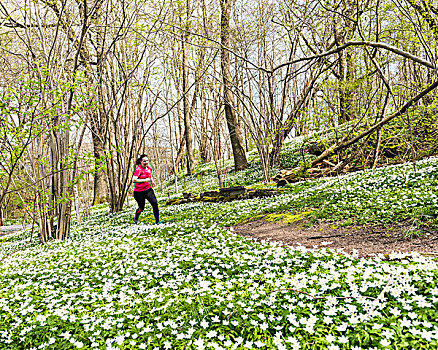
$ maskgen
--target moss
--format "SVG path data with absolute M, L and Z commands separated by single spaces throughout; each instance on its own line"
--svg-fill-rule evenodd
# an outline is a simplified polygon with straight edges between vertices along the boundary
M 180 204 L 182 199 L 178 198 L 176 199 L 172 199 L 167 201 L 166 204 L 167 205 L 176 205 Z
M 312 213 L 314 211 L 304 211 L 306 212 L 290 213 L 275 213 L 267 215 L 265 219 L 268 221 L 275 222 L 279 222 L 289 224 L 291 224 L 302 220 Z
M 238 224 L 243 224 L 255 221 L 261 219 L 266 215 L 264 214 L 260 214 L 255 216 L 242 218 L 241 220 L 236 223 Z

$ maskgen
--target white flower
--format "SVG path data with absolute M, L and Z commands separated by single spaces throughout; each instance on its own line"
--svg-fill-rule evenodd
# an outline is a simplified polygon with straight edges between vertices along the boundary
M 338 340 L 339 343 L 345 344 L 349 342 L 349 340 L 347 336 L 346 336 L 343 335 L 339 337 Z
M 347 324 L 345 323 L 338 325 L 337 328 L 338 331 L 342 332 L 346 331 L 347 327 Z
M 65 332 L 60 334 L 60 336 L 68 340 L 71 336 L 71 334 L 67 331 Z
M 282 344 L 282 339 L 280 338 L 274 337 L 273 340 L 273 344 L 277 346 Z
M 382 333 L 382 334 L 385 338 L 389 339 L 393 338 L 394 334 L 393 331 L 389 330 L 390 329 L 385 329 Z
M 211 283 L 210 281 L 203 280 L 199 282 L 199 286 L 204 289 L 208 288 Z
M 263 330 L 267 330 L 269 326 L 268 323 L 264 322 L 266 323 L 262 323 L 260 326 L 261 329 Z
M 243 346 L 249 349 L 252 349 L 253 342 L 249 341 L 247 341 Z
M 194 341 L 194 345 L 196 345 L 198 350 L 203 350 L 205 348 L 204 344 L 204 340 L 200 338 Z
M 116 337 L 115 340 L 118 345 L 122 345 L 125 339 L 125 336 L 124 335 L 120 335 Z
M 336 337 L 334 335 L 330 334 L 325 337 L 327 341 L 327 342 L 332 343 L 335 341 L 336 341 Z
M 213 330 L 209 331 L 206 335 L 207 338 L 213 338 L 217 336 L 217 332 Z
M 388 347 L 390 344 L 391 346 L 391 342 L 387 339 L 382 339 L 380 342 L 380 344 L 384 347 Z
M 333 321 L 331 317 L 326 316 L 323 318 L 323 322 L 327 324 L 331 324 Z

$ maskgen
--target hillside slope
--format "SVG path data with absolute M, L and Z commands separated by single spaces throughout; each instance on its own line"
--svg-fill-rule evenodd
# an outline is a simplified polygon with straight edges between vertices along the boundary
M 71 240 L 40 245 L 36 239 L 26 247 L 30 233 L 26 232 L 0 238 L 0 349 L 55 349 L 294 349 L 436 349 L 438 345 L 438 265 L 436 260 L 416 254 L 392 254 L 365 259 L 327 249 L 308 249 L 302 246 L 283 246 L 273 242 L 260 242 L 236 234 L 228 227 L 269 214 L 281 215 L 308 212 L 309 224 L 324 220 L 342 223 L 373 223 L 388 224 L 403 220 L 432 229 L 436 226 L 437 202 L 438 158 L 431 158 L 417 163 L 415 171 L 411 163 L 331 178 L 324 178 L 288 185 L 286 193 L 276 197 L 220 203 L 191 203 L 173 206 L 160 206 L 164 225 L 153 225 L 152 213 L 143 217 L 139 225 L 132 225 L 132 206 L 120 213 L 109 215 L 106 207 L 96 208 L 93 215 L 74 227 Z

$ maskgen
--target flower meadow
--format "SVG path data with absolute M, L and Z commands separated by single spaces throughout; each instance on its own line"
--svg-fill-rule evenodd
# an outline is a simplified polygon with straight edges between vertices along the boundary
M 389 257 L 360 258 L 353 252 L 285 246 L 279 242 L 260 242 L 234 234 L 231 225 L 261 214 L 283 211 L 296 212 L 312 209 L 315 218 L 383 223 L 405 220 L 434 224 L 438 209 L 438 158 L 429 158 L 414 165 L 406 164 L 289 185 L 284 193 L 276 197 L 220 203 L 191 203 L 174 206 L 160 206 L 164 224 L 152 225 L 152 214 L 142 216 L 140 225 L 132 225 L 133 206 L 111 216 L 105 207 L 96 208 L 91 216 L 74 225 L 71 239 L 62 242 L 54 241 L 42 246 L 35 237 L 25 248 L 30 239 L 29 231 L 0 238 L 0 306 L 0 349 L 302 349 L 438 349 L 438 268 L 436 260 L 415 253 L 409 254 L 392 253 Z

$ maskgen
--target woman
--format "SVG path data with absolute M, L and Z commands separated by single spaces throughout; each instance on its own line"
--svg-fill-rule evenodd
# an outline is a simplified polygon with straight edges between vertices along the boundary
M 149 165 L 148 157 L 143 153 L 136 161 L 137 168 L 135 170 L 132 181 L 135 185 L 134 186 L 134 197 L 138 204 L 138 208 L 135 214 L 134 219 L 134 223 L 138 225 L 140 213 L 144 211 L 145 204 L 145 200 L 148 200 L 152 207 L 156 223 L 159 224 L 159 211 L 158 204 L 153 188 L 155 184 L 152 178 L 152 169 Z

